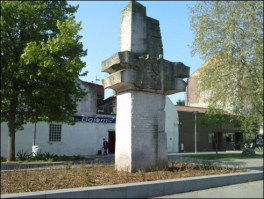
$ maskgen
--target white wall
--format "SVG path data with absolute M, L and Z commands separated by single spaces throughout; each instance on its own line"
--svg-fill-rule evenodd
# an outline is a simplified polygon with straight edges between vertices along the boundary
M 83 90 L 84 89 L 88 93 L 82 100 L 77 103 L 77 111 L 75 115 L 81 115 L 88 116 L 95 115 L 96 113 L 96 91 L 92 88 L 88 86 L 85 86 L 79 79 L 79 82 Z
M 102 143 L 102 139 L 105 138 L 108 140 L 108 131 L 115 131 L 115 123 L 95 123 L 79 122 L 73 126 L 65 124 L 62 124 L 62 138 L 61 142 L 49 142 L 49 123 L 39 122 L 37 124 L 36 145 L 38 145 L 41 152 L 47 152 L 56 154 L 61 155 L 95 155 L 101 147 Z M 166 119 L 165 124 L 165 131 L 167 134 L 167 148 L 168 152 L 179 152 L 179 148 L 178 144 L 179 140 L 178 123 L 178 114 L 175 106 L 168 97 L 166 97 L 165 114 Z M 32 153 L 33 138 L 34 128 L 34 124 L 29 123 L 29 124 L 24 125 L 24 131 L 17 131 L 16 136 L 16 150 L 15 155 L 19 151 L 23 150 L 25 152 Z M 8 128 L 6 123 L 1 123 L 1 156 L 7 157 L 8 132 Z M 102 117 L 108 117 L 110 116 L 104 115 L 97 116 Z M 83 112 L 85 116 L 90 113 Z M 87 98 L 87 103 L 89 100 Z
M 179 127 L 178 129 L 179 122 L 178 115 L 176 107 L 171 101 L 168 96 L 166 96 L 165 115 L 166 118 L 165 123 L 165 131 L 167 134 L 167 151 L 170 152 L 179 152 Z
M 45 152 L 53 153 L 59 155 L 95 155 L 102 146 L 103 138 L 106 138 L 108 141 L 108 130 L 112 130 L 115 129 L 115 123 L 97 123 L 77 122 L 75 126 L 64 124 L 62 124 L 61 142 L 49 142 L 49 123 L 41 122 L 37 124 L 36 145 L 38 145 L 42 153 Z M 24 125 L 24 130 L 16 133 L 16 153 L 21 150 L 25 152 L 31 153 L 32 151 L 33 140 L 34 124 L 28 124 Z M 8 128 L 6 123 L 1 123 L 1 156 L 7 157 L 8 129 Z

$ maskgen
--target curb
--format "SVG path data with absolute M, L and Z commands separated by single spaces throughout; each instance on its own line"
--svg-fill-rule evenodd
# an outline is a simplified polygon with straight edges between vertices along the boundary
M 45 167 L 59 166 L 63 166 L 67 164 L 68 161 L 63 161 L 65 162 L 60 162 L 46 163 L 48 162 L 40 163 L 27 163 L 21 164 L 17 163 L 11 164 L 1 164 L 1 172 L 6 171 L 14 170 L 31 169 L 39 169 Z M 109 160 L 103 160 L 93 159 L 95 160 L 90 160 L 85 162 L 85 164 L 91 164 L 93 162 L 97 162 L 101 163 L 106 162 L 112 162 Z M 80 165 L 80 161 L 72 161 L 73 163 L 73 165 Z
M 134 183 L 114 185 L 100 186 L 83 188 L 77 188 L 56 190 L 33 192 L 23 193 L 5 194 L 1 194 L 1 198 L 148 198 L 187 192 L 200 190 L 230 185 L 235 184 L 246 183 L 246 182 L 263 180 L 263 171 L 249 171 L 251 172 L 217 175 L 197 177 L 191 177 L 182 179 L 164 180 L 154 181 L 148 182 Z
M 1 172 L 4 171 L 19 169 L 24 169 L 39 168 L 51 166 L 58 166 L 63 165 L 66 163 L 59 162 L 56 162 L 52 163 L 29 163 L 23 164 L 19 163 L 9 164 L 1 164 Z

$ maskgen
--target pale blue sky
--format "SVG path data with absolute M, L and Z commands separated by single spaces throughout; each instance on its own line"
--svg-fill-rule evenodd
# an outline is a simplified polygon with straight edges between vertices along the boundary
M 74 5 L 80 4 L 80 6 L 76 14 L 75 14 L 77 22 L 82 21 L 82 29 L 79 34 L 83 36 L 81 41 L 84 45 L 84 49 L 88 49 L 88 55 L 81 59 L 86 63 L 86 67 L 84 70 L 89 72 L 86 77 L 81 77 L 82 81 L 95 82 L 96 77 L 101 80 L 96 82 L 102 85 L 102 79 L 109 75 L 107 73 L 101 72 L 101 62 L 107 59 L 120 50 L 119 45 L 119 37 L 121 21 L 121 10 L 127 5 L 128 1 L 68 1 L 69 4 Z M 197 2 L 193 1 L 137 1 L 147 8 L 147 16 L 159 20 L 160 24 L 164 55 L 164 59 L 173 62 L 181 62 L 190 67 L 190 75 L 205 62 L 200 59 L 198 55 L 192 57 L 190 52 L 191 50 L 188 45 L 192 44 L 194 37 L 190 29 L 189 15 L 187 5 L 192 6 Z M 168 95 L 174 104 L 175 104 L 178 99 L 185 99 L 184 92 Z M 112 89 L 105 89 L 105 99 L 113 95 Z

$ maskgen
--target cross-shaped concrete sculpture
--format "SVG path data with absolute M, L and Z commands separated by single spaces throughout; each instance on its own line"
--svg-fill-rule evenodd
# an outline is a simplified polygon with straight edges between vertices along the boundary
M 188 78 L 190 68 L 179 62 L 171 62 L 163 59 L 163 50 L 159 24 L 159 21 L 146 16 L 146 8 L 142 5 L 134 1 L 130 1 L 126 7 L 122 10 L 122 18 L 120 36 L 120 51 L 108 59 L 102 62 L 102 72 L 107 72 L 111 74 L 103 80 L 104 88 L 111 88 L 116 92 L 117 98 L 116 140 L 115 161 L 116 170 L 127 170 L 131 172 L 135 172 L 139 169 L 161 168 L 167 166 L 167 140 L 165 130 L 165 95 L 168 95 L 185 91 L 186 85 L 182 78 Z

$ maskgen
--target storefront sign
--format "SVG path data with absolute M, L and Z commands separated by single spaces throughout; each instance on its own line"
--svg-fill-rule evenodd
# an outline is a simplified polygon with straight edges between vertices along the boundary
M 117 118 L 113 118 L 107 117 L 109 118 L 103 117 L 94 117 L 78 116 L 74 116 L 70 119 L 73 121 L 83 122 L 87 122 L 92 123 L 90 122 L 101 123 L 115 123 L 116 119 Z

